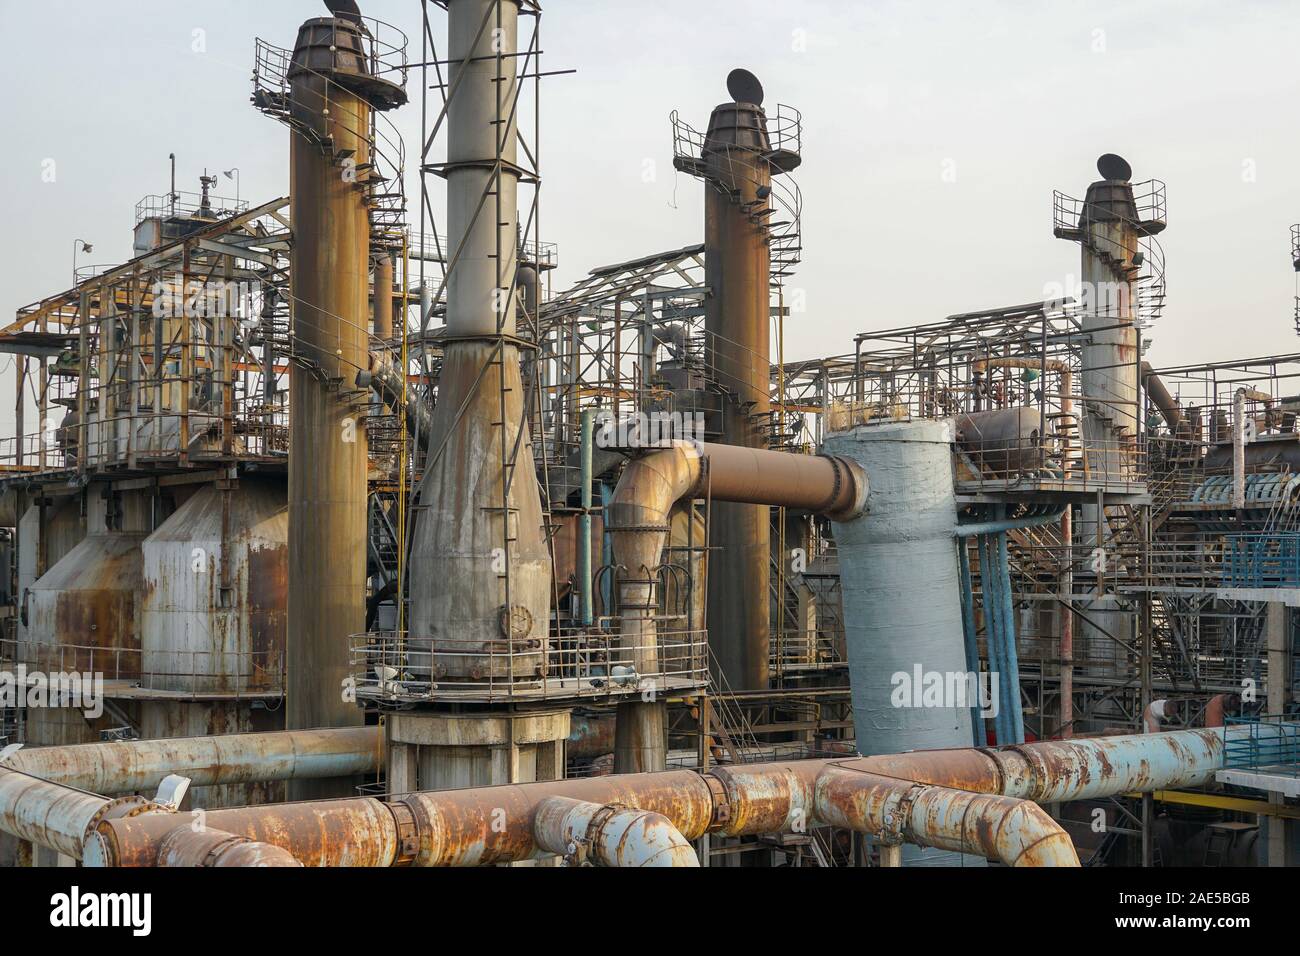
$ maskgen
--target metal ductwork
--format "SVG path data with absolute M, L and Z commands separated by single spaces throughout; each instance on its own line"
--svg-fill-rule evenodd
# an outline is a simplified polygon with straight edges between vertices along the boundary
M 659 602 L 659 574 L 670 529 L 670 515 L 678 502 L 708 495 L 713 501 L 805 510 L 846 521 L 866 513 L 868 486 L 866 474 L 849 460 L 825 456 L 811 456 L 707 443 L 678 442 L 629 461 L 605 511 L 606 527 L 612 536 L 615 561 L 620 573 L 616 600 L 622 646 L 630 652 L 639 675 L 656 675 L 661 667 L 655 610 Z M 617 772 L 643 772 L 665 769 L 666 752 L 663 702 L 636 701 L 619 704 L 614 762 Z M 710 579 L 715 567 L 725 562 L 710 562 Z

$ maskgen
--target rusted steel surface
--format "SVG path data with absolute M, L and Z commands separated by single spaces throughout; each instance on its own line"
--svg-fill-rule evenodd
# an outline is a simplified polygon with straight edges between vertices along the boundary
M 623 868 L 658 867 L 699 867 L 699 861 L 691 845 L 663 814 L 614 805 L 604 805 L 554 796 L 542 801 L 533 815 L 533 833 L 540 850 L 569 858 L 582 855 L 598 865 Z
M 195 830 L 186 822 L 172 830 L 161 842 L 157 863 L 161 867 L 214 867 L 227 868 L 250 867 L 302 867 L 301 863 L 284 849 L 212 829 Z
M 532 828 L 534 814 L 543 801 L 555 795 L 600 805 L 617 803 L 665 816 L 690 841 L 706 833 L 714 812 L 708 784 L 693 771 L 673 771 L 655 774 L 636 774 L 413 795 L 405 801 L 415 814 L 421 844 L 416 866 L 470 866 L 530 859 L 540 852 Z
M 553 816 L 563 804 L 546 802 L 555 796 L 603 807 L 615 805 L 661 816 L 689 842 L 710 831 L 731 835 L 786 832 L 819 822 L 943 849 L 982 854 L 1014 866 L 1078 864 L 1071 841 L 1037 804 L 1205 783 L 1221 765 L 1225 733 L 1221 728 L 1162 734 L 1050 741 L 992 750 L 958 750 L 719 767 L 704 775 L 689 771 L 626 775 L 414 794 L 390 805 L 370 798 L 211 811 L 204 818 L 208 827 L 282 848 L 306 866 L 471 866 L 527 860 L 558 846 L 556 819 L 537 816 L 545 804 Z M 157 861 L 163 839 L 177 826 L 175 815 L 150 814 L 101 822 L 86 849 L 87 865 L 150 866 Z M 31 829 L 9 831 L 30 839 Z M 547 836 L 538 840 L 539 822 Z
M 190 497 L 142 543 L 144 594 L 140 618 L 143 668 L 151 688 L 200 694 L 276 690 L 283 688 L 288 576 L 288 513 L 283 487 L 244 478 L 238 488 L 222 489 L 208 485 Z
M 154 788 L 168 774 L 187 776 L 195 787 L 315 778 L 328 778 L 375 772 L 380 763 L 382 738 L 377 727 L 348 728 L 187 738 L 130 741 L 18 750 L 4 761 L 3 766 L 67 786 L 100 794 L 113 794 Z
M 866 474 L 860 467 L 847 459 L 822 455 L 817 456 L 710 443 L 704 443 L 703 449 L 708 465 L 708 486 L 713 499 L 720 501 L 778 506 L 826 515 L 840 521 L 849 520 L 864 513 L 869 488 Z
M 813 788 L 817 776 L 827 761 L 800 761 L 796 762 L 717 767 L 709 774 L 722 784 L 721 816 L 726 818 L 718 821 L 717 832 L 729 835 L 787 832 L 810 824 L 813 811 Z
M 106 798 L 52 783 L 18 771 L 0 768 L 0 829 L 32 843 L 49 848 L 72 858 L 81 858 L 82 839 L 87 827 L 109 802 Z
M 284 805 L 207 811 L 202 818 L 203 827 L 282 848 L 307 867 L 383 867 L 392 865 L 398 856 L 399 838 L 397 822 L 392 811 L 383 802 L 369 797 Z M 124 820 L 110 820 L 100 824 L 86 846 L 84 858 L 87 866 L 155 867 L 165 839 L 183 822 L 188 827 L 193 821 L 189 814 L 174 814 L 149 814 Z
M 294 238 L 290 268 L 294 358 L 303 374 L 290 375 L 290 441 L 288 499 L 289 562 L 287 580 L 287 675 L 286 726 L 291 729 L 362 724 L 362 712 L 338 691 L 350 674 L 348 637 L 365 629 L 366 553 L 357 543 L 366 541 L 368 445 L 353 385 L 357 371 L 368 365 L 369 263 L 369 215 L 363 190 L 341 173 L 339 157 L 348 156 L 360 171 L 370 162 L 371 107 L 351 83 L 343 87 L 336 80 L 351 74 L 326 46 L 338 46 L 330 37 L 348 36 L 345 26 L 322 33 L 318 21 L 308 21 L 299 32 L 290 69 L 292 125 L 299 128 L 290 134 L 291 210 Z M 326 795 L 339 787 L 299 782 L 291 790 L 298 798 Z M 319 57 L 323 62 L 318 70 L 306 68 Z
M 889 842 L 907 842 L 996 859 L 1010 866 L 1079 866 L 1079 862 L 1070 837 L 1039 807 L 1030 801 L 918 784 L 836 766 L 826 768 L 817 778 L 815 794 L 816 818 L 821 822 L 873 835 Z
M 141 544 L 145 535 L 136 533 L 89 534 L 30 588 L 28 666 L 48 672 L 94 671 L 104 674 L 106 679 L 138 678 L 140 669 L 140 640 L 139 617 L 143 585 Z

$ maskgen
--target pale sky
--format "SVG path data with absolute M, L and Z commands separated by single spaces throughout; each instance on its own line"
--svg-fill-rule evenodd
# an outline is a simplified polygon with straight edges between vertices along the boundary
M 1140 2 L 915 0 L 548 0 L 543 25 L 544 69 L 579 71 L 544 81 L 542 237 L 561 247 L 557 289 L 599 266 L 701 241 L 703 185 L 672 170 L 670 110 L 702 129 L 732 67 L 745 66 L 763 79 L 769 106 L 787 102 L 803 112 L 804 262 L 790 284 L 806 295 L 808 314 L 787 333 L 788 357 L 849 353 L 855 333 L 1036 299 L 1078 274 L 1078 248 L 1052 237 L 1052 189 L 1082 197 L 1102 152 L 1121 153 L 1140 179 L 1158 177 L 1168 184 L 1168 304 L 1149 357 L 1158 366 L 1300 351 L 1292 323 L 1296 280 L 1289 257 L 1289 224 L 1300 221 L 1300 128 L 1294 121 L 1299 85 L 1300 4 L 1283 0 L 1144 0 Z M 143 196 L 168 190 L 168 152 L 178 153 L 180 189 L 196 189 L 199 172 L 240 167 L 241 196 L 256 203 L 287 193 L 288 132 L 248 104 L 255 35 L 291 48 L 299 21 L 326 10 L 311 0 L 0 1 L 9 40 L 0 70 L 9 135 L 0 162 L 0 196 L 7 226 L 0 235 L 0 317 L 70 284 L 74 238 L 95 243 L 80 265 L 128 259 L 134 203 Z M 362 11 L 405 29 L 419 58 L 418 0 L 362 0 Z M 412 77 L 413 104 L 393 117 L 407 135 L 408 165 L 415 166 L 419 139 L 418 77 Z M 0 387 L 0 422 L 12 421 L 13 390 L 8 357 Z M 53 159 L 57 178 L 42 182 L 43 163 Z M 434 30 L 445 39 L 445 16 L 439 12 Z

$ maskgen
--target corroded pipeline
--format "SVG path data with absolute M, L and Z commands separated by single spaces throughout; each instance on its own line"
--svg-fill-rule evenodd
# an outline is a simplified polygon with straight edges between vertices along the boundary
M 606 528 L 611 533 L 615 560 L 620 569 L 616 610 L 620 620 L 620 639 L 639 675 L 656 675 L 660 672 L 655 614 L 658 604 L 657 585 L 673 509 L 677 503 L 706 493 L 716 501 L 770 505 L 823 513 L 842 521 L 860 516 L 867 508 L 868 480 L 861 468 L 847 459 L 786 453 L 735 446 L 677 441 L 628 462 L 605 512 Z M 615 757 L 616 773 L 651 772 L 666 766 L 665 711 L 662 703 L 635 701 L 619 705 Z
M 250 868 L 275 867 L 302 867 L 301 863 L 284 849 L 211 829 L 195 833 L 188 823 L 177 828 L 162 842 L 157 863 L 159 867 Z
M 573 859 L 585 847 L 587 858 L 599 865 L 624 868 L 657 867 L 699 867 L 699 861 L 691 845 L 668 819 L 661 814 L 617 805 L 605 805 L 556 796 L 542 801 L 533 816 L 533 832 L 540 850 Z
M 538 812 L 553 796 L 604 806 L 616 804 L 664 817 L 688 842 L 710 832 L 731 836 L 797 831 L 818 823 L 847 826 L 944 849 L 986 854 L 1014 865 L 1074 865 L 1071 844 L 1032 803 L 1053 803 L 1205 784 L 1222 767 L 1225 738 L 1246 730 L 1213 728 L 1172 733 L 1040 742 L 1005 748 L 925 751 L 851 759 L 830 759 L 719 767 L 703 775 L 687 770 L 414 794 L 392 804 L 369 798 L 208 811 L 207 827 L 283 848 L 305 866 L 472 866 L 528 860 L 547 853 L 552 841 L 538 841 Z M 155 866 L 162 844 L 178 827 L 176 815 L 155 813 L 101 821 L 85 852 L 86 865 Z M 888 821 L 890 808 L 906 810 Z
M 305 866 L 472 866 L 528 860 L 544 853 L 533 831 L 533 818 L 543 802 L 554 795 L 601 805 L 617 803 L 665 816 L 688 841 L 708 831 L 714 811 L 709 784 L 694 771 L 672 771 L 658 774 L 639 774 L 414 794 L 391 803 L 365 798 L 207 811 L 204 822 L 211 828 L 284 848 Z M 88 866 L 146 867 L 155 865 L 162 843 L 178 826 L 175 815 L 151 814 L 104 823 L 86 847 L 85 860 Z
M 370 797 L 206 811 L 203 818 L 204 832 L 212 830 L 279 847 L 307 867 L 384 867 L 396 865 L 401 861 L 398 813 L 402 811 Z M 83 861 L 86 866 L 148 867 L 157 866 L 164 851 L 187 856 L 203 843 L 203 833 L 194 831 L 189 814 L 149 813 L 102 823 L 84 846 Z M 403 816 L 402 823 L 409 822 L 409 814 Z
M 48 848 L 71 858 L 80 858 L 83 837 L 87 829 L 110 801 L 103 797 L 61 786 L 18 771 L 0 768 L 0 829 L 25 841 Z
M 375 772 L 381 764 L 382 736 L 376 726 L 201 737 L 142 740 L 23 749 L 0 761 L 1 766 L 68 787 L 105 795 L 154 789 L 168 775 L 177 774 L 188 778 L 194 787 L 255 783 L 299 779 L 343 777 Z
M 816 817 L 821 822 L 872 835 L 890 843 L 908 842 L 996 859 L 1009 866 L 1046 866 L 1079 867 L 1079 860 L 1070 837 L 1044 810 L 1032 801 L 920 784 L 832 765 L 817 776 L 814 802 Z

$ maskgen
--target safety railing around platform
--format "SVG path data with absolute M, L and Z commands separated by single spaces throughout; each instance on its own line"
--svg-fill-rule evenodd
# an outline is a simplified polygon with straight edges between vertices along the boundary
M 649 695 L 660 696 L 697 689 L 709 683 L 708 634 L 702 630 L 659 630 L 652 645 L 624 644 L 617 633 L 597 629 L 565 631 L 545 639 L 476 642 L 429 638 L 389 630 L 352 636 L 350 685 L 358 699 L 381 705 L 399 705 L 438 701 L 483 702 L 519 702 L 571 698 L 612 698 Z M 650 669 L 643 666 L 647 659 L 656 662 Z
M 1247 769 L 1288 776 L 1300 776 L 1300 715 L 1258 715 L 1253 717 L 1225 718 L 1225 728 L 1230 731 L 1236 728 L 1239 732 L 1227 734 L 1224 751 L 1224 769 Z

